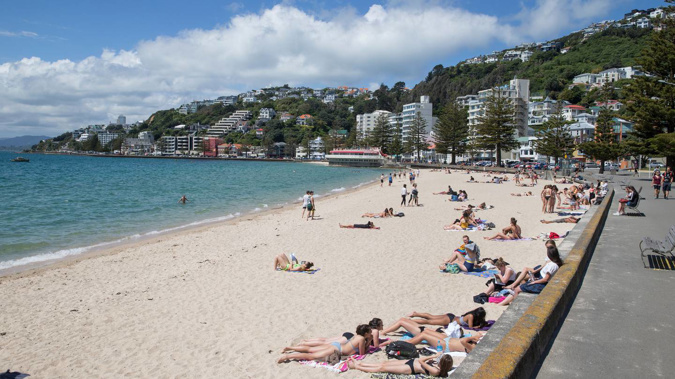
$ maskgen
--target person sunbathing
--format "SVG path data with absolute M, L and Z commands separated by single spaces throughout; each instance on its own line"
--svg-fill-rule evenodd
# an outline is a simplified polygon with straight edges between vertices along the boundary
M 347 225 L 339 224 L 340 228 L 348 228 L 352 229 L 356 228 L 369 229 L 380 229 L 380 227 L 375 227 L 374 223 L 371 221 L 367 222 L 369 223 L 363 224 L 355 224 Z
M 360 217 L 380 218 L 393 217 L 393 208 L 385 208 L 384 212 L 378 213 L 365 213 Z
M 463 213 L 460 219 L 457 219 L 453 224 L 444 226 L 444 230 L 467 230 L 471 226 L 477 226 L 477 222 L 473 219 L 471 210 L 467 208 Z
M 575 224 L 579 222 L 580 218 L 572 216 L 570 216 L 570 217 L 547 221 L 548 220 L 540 220 L 540 222 L 545 224 L 558 223 L 573 223 Z
M 532 190 L 527 192 L 519 193 L 511 193 L 511 196 L 519 196 L 517 197 L 524 196 L 533 196 Z
M 348 341 L 343 343 L 337 341 L 322 345 L 312 347 L 303 345 L 293 346 L 288 347 L 287 349 L 297 351 L 293 353 L 282 354 L 276 363 L 282 363 L 291 360 L 325 360 L 332 356 L 340 357 L 355 354 L 365 354 L 368 349 L 367 340 L 372 338 L 372 332 L 370 326 L 363 324 L 357 327 L 355 336 Z
M 311 270 L 314 265 L 313 262 L 304 262 L 298 263 L 297 259 L 292 255 L 292 262 L 285 254 L 281 253 L 275 257 L 274 265 L 274 269 L 280 271 L 307 271 Z
M 446 195 L 457 195 L 457 192 L 454 191 L 451 186 L 448 186 L 448 191 L 444 191 L 432 193 L 435 195 L 443 194 Z
M 462 271 L 467 272 L 472 272 L 480 254 L 480 250 L 476 244 L 465 235 L 463 239 L 464 244 L 458 249 L 454 251 L 451 257 L 443 262 L 438 268 L 443 271 L 447 270 L 448 265 L 457 264 Z
M 542 291 L 553 276 L 563 264 L 556 246 L 554 242 L 549 240 L 547 243 L 547 261 L 543 267 L 539 266 L 532 268 L 525 267 L 520 274 L 512 284 L 503 288 L 513 290 L 514 294 L 506 297 L 500 304 L 503 305 L 509 305 L 522 291 L 537 294 Z M 525 278 L 529 278 L 526 283 L 520 284 Z
M 492 237 L 484 237 L 484 239 L 489 240 L 501 239 L 502 240 L 514 240 L 522 238 L 522 232 L 521 227 L 517 225 L 517 221 L 513 216 L 510 221 L 510 225 L 502 230 L 502 232 L 498 233 Z
M 500 271 L 493 276 L 495 277 L 491 279 L 485 284 L 489 287 L 482 293 L 484 293 L 489 296 L 495 292 L 499 292 L 505 287 L 514 283 L 517 276 L 515 271 L 500 257 L 493 263 L 495 267 Z
M 369 373 L 376 373 L 381 372 L 395 374 L 408 375 L 424 374 L 431 376 L 441 377 L 445 378 L 452 369 L 453 363 L 453 358 L 449 355 L 440 353 L 435 355 L 406 360 L 393 360 L 376 363 L 367 363 L 348 359 L 347 363 L 349 368 L 358 370 Z M 428 362 L 440 357 L 437 365 L 430 362 Z
M 402 327 L 408 322 L 413 322 L 419 325 L 433 325 L 446 326 L 455 321 L 462 327 L 477 328 L 482 328 L 487 324 L 485 320 L 486 313 L 484 307 L 479 307 L 458 317 L 452 313 L 448 313 L 440 315 L 434 315 L 427 313 L 413 312 L 407 316 L 410 318 L 401 318 L 391 325 L 385 328 L 382 332 L 383 336 L 393 332 Z M 406 328 L 410 332 L 415 334 L 415 330 Z
M 406 341 L 415 345 L 420 343 L 424 343 L 436 349 L 440 342 L 441 349 L 444 353 L 453 352 L 464 352 L 468 353 L 471 352 L 479 340 L 484 336 L 485 332 L 477 332 L 470 337 L 456 338 L 446 337 L 441 340 L 437 339 L 434 339 L 435 334 L 431 333 L 431 331 L 425 330 L 418 335 Z
M 470 183 L 475 183 L 477 182 L 472 175 L 470 178 L 471 179 L 466 182 Z

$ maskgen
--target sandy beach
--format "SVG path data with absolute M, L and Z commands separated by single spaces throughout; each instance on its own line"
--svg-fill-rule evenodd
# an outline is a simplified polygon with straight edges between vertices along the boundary
M 454 207 L 485 202 L 496 207 L 476 214 L 495 224 L 497 230 L 466 233 L 480 246 L 482 257 L 504 257 L 516 271 L 543 263 L 546 257 L 543 240 L 502 242 L 482 240 L 508 225 L 510 217 L 515 217 L 527 238 L 554 231 L 562 236 L 574 224 L 541 224 L 540 219 L 556 219 L 558 215 L 542 215 L 539 194 L 547 181 L 540 180 L 535 188 L 515 187 L 513 180 L 502 184 L 466 183 L 470 175 L 458 172 L 451 173 L 423 171 L 418 180 L 421 207 L 399 207 L 401 186 L 408 178 L 396 179 L 391 187 L 377 183 L 351 192 L 316 200 L 316 221 L 302 220 L 300 204 L 215 225 L 119 247 L 96 256 L 27 273 L 0 278 L 0 320 L 0 368 L 30 374 L 32 378 L 148 377 L 311 378 L 336 376 L 331 372 L 294 363 L 275 364 L 282 348 L 303 338 L 339 335 L 378 316 L 386 325 L 413 311 L 461 314 L 477 307 L 471 298 L 485 289 L 486 279 L 468 275 L 439 273 L 438 266 L 460 243 L 464 232 L 447 232 L 442 229 L 461 215 Z M 313 275 L 273 271 L 274 255 L 293 252 L 301 260 L 312 260 L 321 270 Z M 386 206 L 405 213 L 405 218 L 372 219 L 381 230 L 340 229 L 337 224 L 363 223 L 369 220 L 359 217 L 366 212 L 381 212 Z M 431 194 L 448 188 L 467 190 L 470 200 L 461 204 L 447 201 L 448 196 Z M 505 307 L 486 303 L 487 319 L 498 319 Z M 366 378 L 370 375 L 352 369 L 339 375 L 345 378 Z M 366 362 L 386 359 L 381 351 L 366 358 Z M 533 190 L 534 197 L 514 197 L 509 194 Z M 480 173 L 472 174 L 479 181 L 489 180 Z

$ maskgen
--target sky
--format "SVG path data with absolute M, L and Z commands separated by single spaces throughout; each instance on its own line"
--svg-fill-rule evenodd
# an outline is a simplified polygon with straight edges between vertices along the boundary
M 0 138 L 24 135 L 56 135 L 91 124 L 105 124 L 124 114 L 129 122 L 144 120 L 157 110 L 175 108 L 186 102 L 235 94 L 272 85 L 304 86 L 322 88 L 342 85 L 374 88 L 403 81 L 411 88 L 422 80 L 436 64 L 450 66 L 470 57 L 508 48 L 524 42 L 542 42 L 562 36 L 598 21 L 622 18 L 627 11 L 666 5 L 662 0 L 482 0 L 394 0 L 368 1 L 344 0 L 231 1 L 123 0 L 105 2 L 94 0 L 0 0 Z

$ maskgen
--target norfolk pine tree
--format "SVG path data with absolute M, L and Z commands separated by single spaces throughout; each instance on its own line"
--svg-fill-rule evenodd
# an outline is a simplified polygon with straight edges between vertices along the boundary
M 370 137 L 370 145 L 379 148 L 383 153 L 388 154 L 392 153 L 390 148 L 392 141 L 393 133 L 393 129 L 389 122 L 387 114 L 380 114 L 376 120 L 372 131 Z
M 438 121 L 433 128 L 437 152 L 444 154 L 451 154 L 451 160 L 450 164 L 456 164 L 456 155 L 466 152 L 466 144 L 469 132 L 468 122 L 467 118 L 468 114 L 465 108 L 451 100 L 443 109 Z
M 426 130 L 427 124 L 426 120 L 422 117 L 420 112 L 417 113 L 411 124 L 409 133 L 409 137 L 406 143 L 406 150 L 409 152 L 417 151 L 417 161 L 419 162 L 421 158 L 421 152 L 427 149 L 427 143 L 425 138 L 426 134 Z
M 404 151 L 404 147 L 401 138 L 401 124 L 397 121 L 395 126 L 393 130 L 393 136 L 390 148 L 390 154 L 391 154 L 397 157 L 401 155 Z
M 496 150 L 496 165 L 502 166 L 501 155 L 501 150 L 511 150 L 519 147 L 519 143 L 516 138 L 516 126 L 514 123 L 514 107 L 510 99 L 503 96 L 499 88 L 495 88 L 486 100 L 484 107 L 484 114 L 478 118 L 478 123 L 476 126 L 476 142 L 479 147 L 486 150 Z
M 562 102 L 558 102 L 555 113 L 542 125 L 535 128 L 535 136 L 539 138 L 533 141 L 535 149 L 539 154 L 545 155 L 554 158 L 554 164 L 558 165 L 558 159 L 572 153 L 574 146 L 574 140 L 570 132 L 569 123 L 562 114 Z
M 648 75 L 635 77 L 633 81 L 627 88 L 627 108 L 630 113 L 628 117 L 634 124 L 634 135 L 643 145 L 643 150 L 647 154 L 656 154 L 667 157 L 667 166 L 675 166 L 675 156 L 670 145 L 675 139 L 675 19 L 671 17 L 666 17 L 662 19 L 653 19 L 655 23 L 660 23 L 663 28 L 659 31 L 654 31 L 637 61 Z M 665 9 L 666 15 L 675 10 L 672 6 Z

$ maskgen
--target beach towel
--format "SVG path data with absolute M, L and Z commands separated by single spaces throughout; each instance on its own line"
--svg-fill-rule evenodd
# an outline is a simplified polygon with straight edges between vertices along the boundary
M 306 271 L 289 271 L 277 269 L 277 271 L 282 271 L 290 273 L 297 273 L 313 275 L 314 274 L 320 270 L 320 268 L 315 269 Z
M 348 370 L 347 360 L 343 360 L 333 365 L 326 362 L 319 362 L 311 360 L 304 360 L 299 362 L 300 364 L 311 367 L 317 368 L 321 368 L 326 369 L 333 372 L 340 373 L 344 372 Z M 363 360 L 365 357 L 365 355 L 353 355 L 349 357 L 355 360 Z
M 494 241 L 504 242 L 517 241 L 531 241 L 537 238 L 535 238 L 523 237 L 525 238 L 515 239 L 511 239 L 507 240 L 501 239 L 495 239 L 491 241 Z
M 475 327 L 473 328 L 468 327 L 464 327 L 465 330 L 483 331 L 487 331 L 495 324 L 495 320 L 487 320 L 485 326 L 480 328 Z
M 452 230 L 447 230 L 445 231 L 454 232 L 473 232 L 477 231 L 477 229 L 473 229 L 459 230 L 454 229 Z
M 581 216 L 585 214 L 587 212 L 585 211 L 571 211 L 569 212 L 557 212 L 558 216 Z
M 482 270 L 482 271 L 462 272 L 463 274 L 468 275 L 475 276 L 483 278 L 491 278 L 500 271 L 496 270 Z

